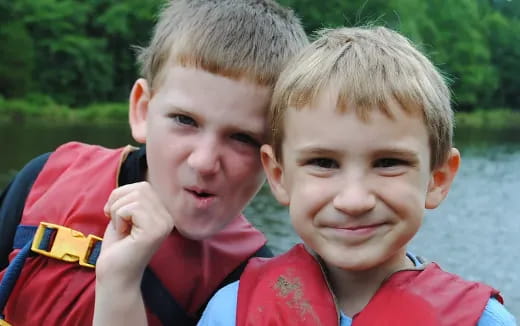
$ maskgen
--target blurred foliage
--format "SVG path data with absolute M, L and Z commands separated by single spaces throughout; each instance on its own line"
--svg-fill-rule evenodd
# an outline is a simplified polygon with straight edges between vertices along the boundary
M 371 24 L 382 25 L 398 30 L 416 43 L 444 73 L 451 85 L 454 95 L 454 104 L 459 111 L 471 111 L 477 108 L 506 107 L 520 110 L 520 0 L 459 0 L 455 1 L 435 0 L 366 0 L 354 1 L 332 0 L 328 1 L 306 0 L 280 0 L 280 2 L 293 8 L 302 19 L 308 33 L 324 27 L 350 26 Z
M 477 109 L 472 112 L 460 112 L 456 114 L 456 126 L 464 127 L 471 127 L 477 129 L 495 129 L 512 128 L 520 126 L 520 112 L 502 108 L 498 108 L 491 110 Z
M 0 20 L 8 23 L 0 25 L 0 41 L 2 45 L 0 52 L 0 93 L 7 97 L 19 97 L 29 93 L 45 93 L 60 103 L 73 106 L 80 106 L 95 102 L 118 101 L 126 99 L 137 73 L 132 45 L 145 45 L 150 36 L 161 0 L 138 1 L 134 0 L 92 0 L 88 1 L 78 0 L 0 0 Z
M 133 82 L 138 75 L 132 45 L 147 45 L 162 0 L 0 0 L 0 88 L 0 94 L 7 99 L 25 98 L 34 94 L 43 94 L 64 107 L 86 107 L 92 105 L 125 101 Z M 284 5 L 292 7 L 301 18 L 309 35 L 319 28 L 373 24 L 383 25 L 396 29 L 414 41 L 446 75 L 454 92 L 454 103 L 459 111 L 472 111 L 478 108 L 507 107 L 520 111 L 520 0 L 459 0 L 455 1 L 435 0 L 424 1 L 420 0 L 278 0 Z M 112 109 L 108 106 L 97 112 L 110 117 Z M 47 111 L 50 107 L 44 105 L 34 110 Z M 95 109 L 84 115 L 95 114 Z M 24 103 L 34 103 L 34 98 Z
M 38 120 L 54 122 L 58 121 L 79 122 L 121 122 L 128 120 L 128 104 L 123 102 L 109 103 L 111 102 L 91 104 L 87 106 L 78 108 L 72 108 L 62 104 L 58 104 L 50 97 L 38 94 L 31 94 L 22 99 L 10 99 L 0 98 L 0 122 L 3 120 L 10 122 L 23 122 L 29 120 Z

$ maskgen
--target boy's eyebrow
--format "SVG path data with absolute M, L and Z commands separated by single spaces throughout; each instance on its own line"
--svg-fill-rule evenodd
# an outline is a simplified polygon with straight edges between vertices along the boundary
M 194 109 L 182 107 L 178 105 L 169 105 L 169 109 L 172 110 L 173 110 L 177 113 L 179 113 L 189 115 L 196 115 L 196 113 Z
M 410 149 L 400 148 L 394 147 L 396 148 L 386 148 L 377 150 L 374 152 L 375 156 L 396 156 L 410 160 L 417 161 L 419 160 L 419 153 L 417 153 L 417 151 Z
M 185 107 L 173 104 L 169 105 L 168 106 L 168 113 L 171 114 L 179 114 L 188 116 L 194 119 L 200 123 L 204 123 L 204 119 L 202 117 L 197 111 L 196 109 L 189 107 Z
M 339 151 L 333 149 L 322 147 L 318 145 L 305 145 L 300 147 L 296 147 L 296 152 L 297 152 L 303 155 L 320 155 L 329 156 L 335 154 Z
M 165 110 L 170 111 L 175 111 L 175 113 L 185 114 L 188 115 L 192 115 L 196 113 L 196 109 L 193 107 L 187 105 L 181 104 L 175 101 L 168 100 L 162 101 L 161 105 Z
M 415 161 L 419 161 L 419 154 L 414 150 L 402 148 L 394 147 L 396 148 L 384 148 L 372 151 L 372 155 L 376 157 L 387 156 L 396 156 L 400 158 Z M 338 150 L 328 148 L 319 146 L 311 145 L 305 145 L 295 149 L 296 151 L 302 155 L 318 155 L 329 156 L 338 154 Z
M 256 130 L 257 129 L 253 130 L 251 128 L 247 128 L 243 125 L 231 125 L 229 128 L 230 131 L 234 133 L 241 133 L 249 136 L 253 138 L 257 141 L 262 144 L 266 142 L 267 136 L 267 130 L 264 128 Z

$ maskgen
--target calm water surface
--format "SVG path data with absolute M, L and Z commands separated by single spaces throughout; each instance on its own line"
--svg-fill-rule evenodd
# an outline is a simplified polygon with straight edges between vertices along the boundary
M 483 281 L 501 290 L 509 310 L 519 319 L 520 313 L 520 127 L 515 130 L 506 130 L 499 132 L 488 132 L 484 130 L 457 130 L 456 146 L 461 150 L 463 159 L 461 169 L 447 199 L 438 209 L 426 213 L 423 226 L 412 242 L 410 249 L 414 253 L 438 262 L 444 269 L 457 273 L 468 279 Z M 0 123 L 0 143 L 2 147 L 0 163 L 0 189 L 5 186 L 12 175 L 34 156 L 52 149 L 65 141 L 76 140 L 116 147 L 130 142 L 130 137 L 127 125 L 109 125 L 101 126 L 83 125 L 69 126 L 24 125 L 17 127 L 11 124 Z M 280 253 L 299 241 L 291 228 L 286 208 L 278 205 L 272 198 L 267 187 L 264 187 L 246 211 L 252 222 L 265 232 L 275 253 Z

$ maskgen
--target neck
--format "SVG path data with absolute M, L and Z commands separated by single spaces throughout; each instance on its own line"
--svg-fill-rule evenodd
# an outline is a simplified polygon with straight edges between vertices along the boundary
M 324 265 L 329 283 L 336 298 L 339 309 L 348 316 L 351 317 L 360 312 L 368 303 L 375 294 L 383 282 L 394 273 L 400 270 L 411 269 L 415 267 L 412 261 L 406 255 L 406 250 L 403 248 L 400 252 L 382 264 L 367 270 L 346 270 L 329 264 L 325 262 Z

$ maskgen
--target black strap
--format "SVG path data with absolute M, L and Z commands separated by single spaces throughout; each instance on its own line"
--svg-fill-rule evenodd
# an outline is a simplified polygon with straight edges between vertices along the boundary
M 224 279 L 217 288 L 203 305 L 199 309 L 197 313 L 197 318 L 200 319 L 208 303 L 211 298 L 218 290 L 231 283 L 239 280 L 242 273 L 246 266 L 248 262 L 249 258 L 256 257 L 264 257 L 269 258 L 274 256 L 272 252 L 268 246 L 264 245 L 246 260 L 243 262 Z
M 0 196 L 0 269 L 4 269 L 8 264 L 8 256 L 12 250 L 14 237 L 22 215 L 26 199 L 33 184 L 44 165 L 47 161 L 51 153 L 47 153 L 37 157 L 31 161 L 22 169 L 5 189 Z
M 242 273 L 246 266 L 249 259 L 247 259 L 247 260 L 243 262 L 233 271 L 225 278 L 219 286 L 218 289 L 219 289 L 227 285 L 240 279 L 240 277 Z M 273 257 L 273 254 L 271 250 L 265 245 L 264 245 L 257 251 L 252 255 L 251 254 L 250 258 L 255 257 Z
M 8 255 L 12 251 L 14 235 L 20 222 L 26 199 L 33 184 L 51 153 L 46 153 L 32 160 L 20 171 L 0 196 L 0 269 L 4 269 L 8 264 Z M 150 311 L 165 325 L 194 326 L 202 314 L 207 302 L 200 309 L 196 318 L 190 317 L 177 302 L 150 268 L 146 268 L 141 285 L 144 302 Z M 139 150 L 130 153 L 123 165 L 119 179 L 121 185 L 142 181 L 146 163 L 145 148 Z M 238 280 L 247 263 L 247 259 L 225 278 L 219 286 L 217 290 L 230 283 Z M 263 246 L 251 257 L 273 257 L 272 252 L 267 246 Z
M 0 196 L 0 269 L 4 269 L 8 264 L 8 257 L 13 248 L 13 242 L 16 231 L 21 219 L 26 199 L 33 184 L 49 157 L 51 153 L 46 153 L 34 159 L 24 167 L 4 190 Z M 196 320 L 188 316 L 187 314 L 166 289 L 158 278 L 147 268 L 142 281 L 141 287 L 145 304 L 157 317 L 163 325 L 170 325 L 191 326 L 196 325 Z M 141 173 L 145 159 L 145 149 L 130 153 L 121 170 L 125 172 L 119 178 L 119 184 L 126 184 L 142 180 Z
M 197 323 L 197 319 L 188 316 L 184 309 L 179 305 L 150 268 L 146 268 L 141 284 L 141 288 L 143 299 L 150 311 L 160 319 L 162 324 L 166 325 L 195 326 Z

